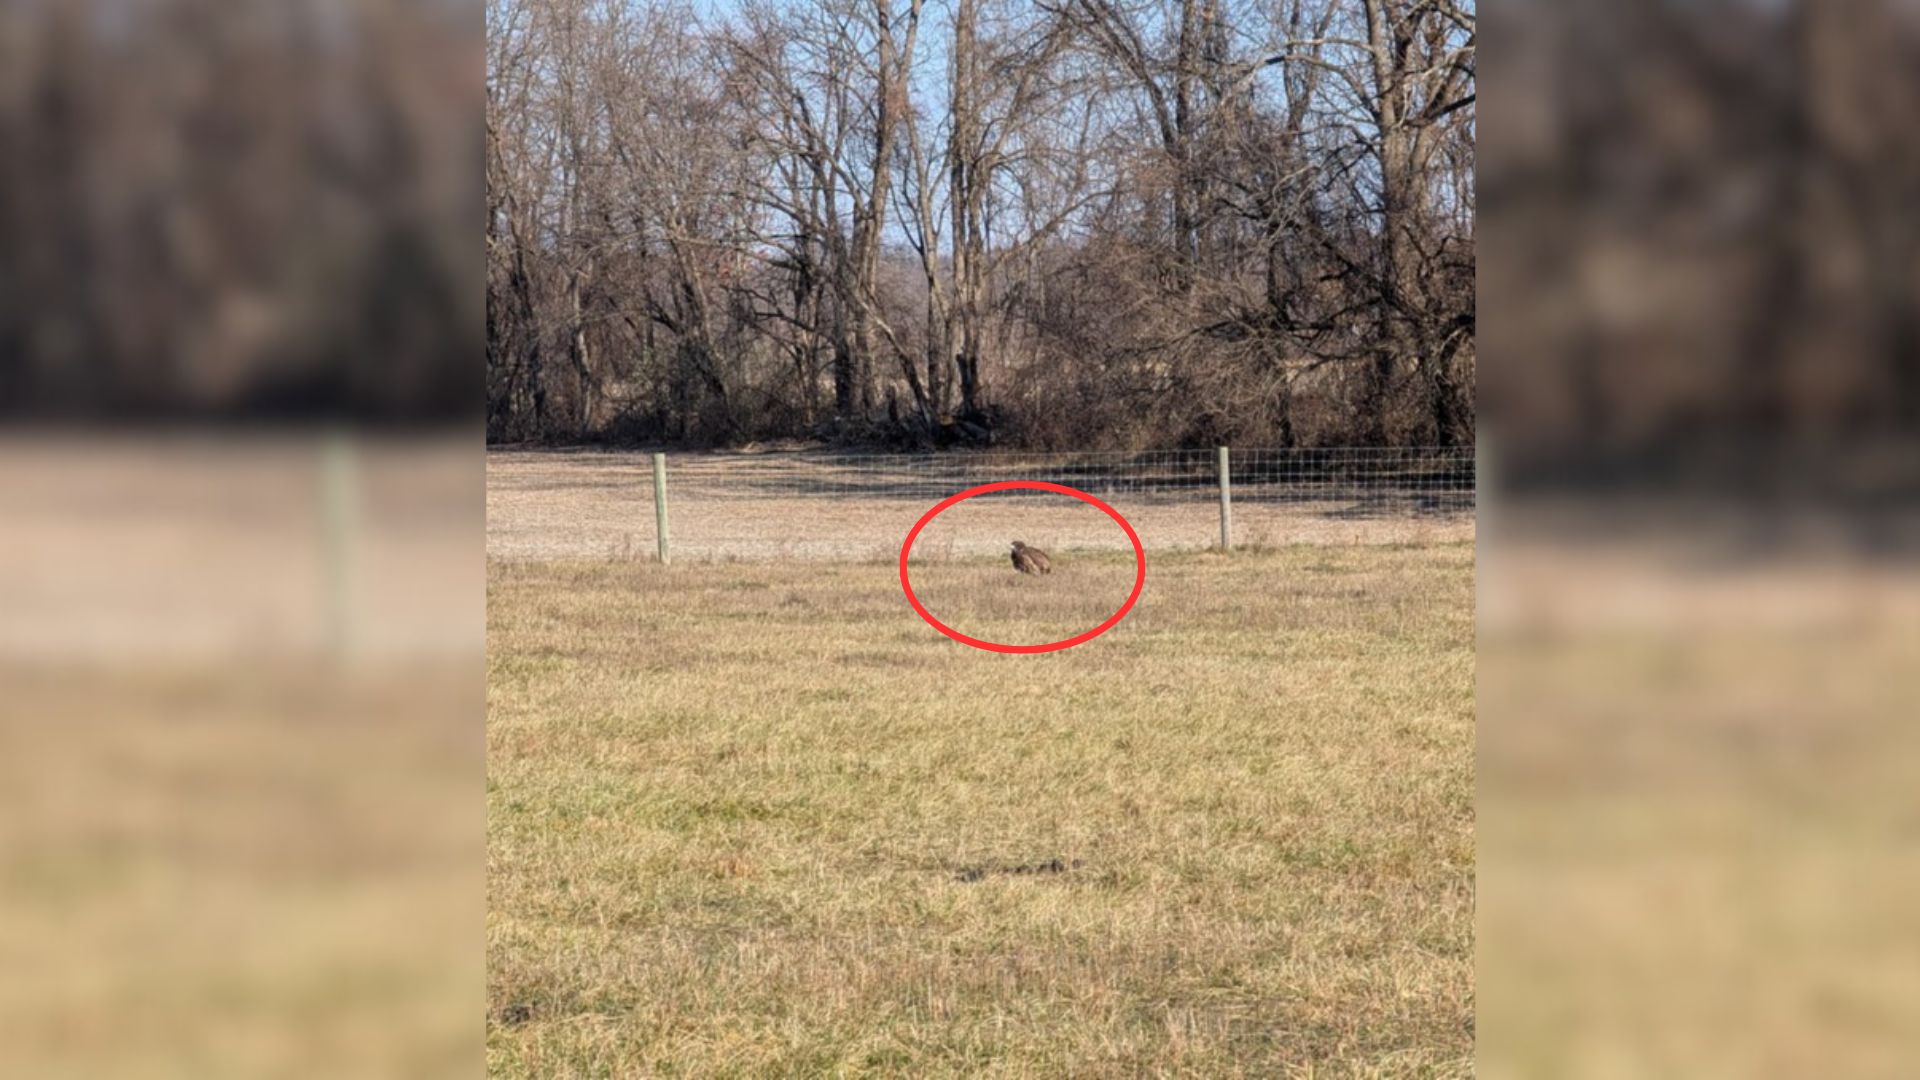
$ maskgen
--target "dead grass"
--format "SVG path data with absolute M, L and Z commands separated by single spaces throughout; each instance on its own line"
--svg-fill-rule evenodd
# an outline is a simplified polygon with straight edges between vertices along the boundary
M 359 674 L 284 665 L 153 667 L 117 662 L 69 669 L 0 661 L 0 958 L 0 1076 L 48 1078 L 471 1077 L 480 1063 L 475 1014 L 482 969 L 473 944 L 484 919 L 478 820 L 472 795 L 481 752 L 473 727 L 477 663 Z
M 1138 609 L 1108 636 L 1066 653 L 1003 657 L 947 642 L 906 608 L 890 561 L 801 564 L 492 563 L 489 599 L 489 1068 L 500 1076 L 1085 1076 L 1468 1075 L 1473 1044 L 1472 554 L 1465 544 L 1157 556 Z M 1076 552 L 1048 579 L 1021 579 L 964 558 L 915 567 L 943 619 L 1019 635 L 1112 611 L 1132 574 L 1130 557 Z
M 1623 514 L 1613 505 L 1573 543 L 1509 530 L 1481 569 L 1478 894 L 1481 1075 L 1494 1078 L 1908 1076 L 1920 1053 L 1920 850 L 1913 842 L 1920 759 L 1914 704 L 1920 697 L 1920 585 L 1909 560 L 1879 564 L 1794 549 L 1738 558 L 1714 549 L 1694 516 L 1683 531 L 1598 540 Z

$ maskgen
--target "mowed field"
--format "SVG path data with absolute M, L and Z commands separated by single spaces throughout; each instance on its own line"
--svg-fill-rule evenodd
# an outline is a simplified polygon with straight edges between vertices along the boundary
M 1473 569 L 1469 543 L 1153 554 L 1139 607 L 1105 637 L 1048 655 L 994 655 L 946 640 L 907 608 L 891 561 L 679 563 L 493 560 L 489 564 L 489 806 L 488 1063 L 495 1076 L 1463 1076 L 1473 1071 Z M 994 640 L 1047 640 L 1103 618 L 1131 584 L 1131 555 L 1064 550 L 1050 578 L 1017 578 L 999 558 L 945 557 L 914 568 L 916 588 L 944 622 Z

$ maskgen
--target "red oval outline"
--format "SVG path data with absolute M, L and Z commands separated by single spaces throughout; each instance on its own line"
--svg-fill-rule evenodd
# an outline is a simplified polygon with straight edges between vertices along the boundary
M 1145 583 L 1146 561 L 1142 543 L 1130 523 L 1109 505 L 1091 494 L 1064 485 L 1043 481 L 1013 480 L 990 483 L 963 490 L 941 501 L 920 518 L 908 532 L 901 548 L 899 563 L 900 582 L 909 604 L 922 619 L 951 639 L 987 651 L 1018 654 L 1046 653 L 1073 647 L 1099 636 L 1119 623 L 1128 613 L 1141 595 Z M 1132 545 L 1136 558 L 1136 576 L 1130 595 L 1113 615 L 1093 629 L 1073 637 L 1050 643 L 1030 645 L 1009 645 L 976 638 L 960 633 L 932 616 L 918 600 L 909 582 L 908 561 L 913 543 L 922 530 L 943 511 L 960 502 L 979 495 L 1002 490 L 1039 490 L 1065 494 L 1097 507 L 1120 525 Z

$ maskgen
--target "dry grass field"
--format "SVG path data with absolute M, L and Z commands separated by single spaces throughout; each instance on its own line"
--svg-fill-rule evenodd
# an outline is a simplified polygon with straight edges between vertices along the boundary
M 482 761 L 475 731 L 477 662 L 351 675 L 284 662 L 224 666 L 114 662 L 58 667 L 0 657 L 0 953 L 0 1076 L 46 1078 L 471 1077 L 479 1064 L 476 1007 L 482 966 L 473 946 L 483 920 L 480 838 L 472 791 Z
M 906 607 L 892 560 L 674 564 L 611 560 L 489 562 L 488 1065 L 497 1076 L 1463 1076 L 1473 1071 L 1473 574 L 1467 543 L 1155 554 L 1139 607 L 1110 634 L 1074 650 L 1030 657 L 989 654 L 945 640 Z M 1110 613 L 1132 579 L 1130 556 L 1067 550 L 1051 578 L 1017 579 L 1000 560 L 955 555 L 914 566 L 916 584 L 941 618 L 968 632 L 1044 641 Z
M 1512 530 L 1480 564 L 1478 783 L 1478 1073 L 1485 1078 L 1664 1076 L 1699 1078 L 1910 1076 L 1920 1055 L 1920 882 L 1914 794 L 1920 786 L 1920 579 L 1910 558 L 1876 563 L 1806 548 L 1737 557 L 1705 512 L 1612 505 L 1581 519 Z M 1635 517 L 1687 524 L 1608 539 L 1608 524 Z

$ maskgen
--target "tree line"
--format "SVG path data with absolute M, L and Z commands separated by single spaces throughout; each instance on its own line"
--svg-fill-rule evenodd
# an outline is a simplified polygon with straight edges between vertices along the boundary
M 0 329 L 0 419 L 228 421 L 342 418 L 403 425 L 418 421 L 469 423 L 479 411 L 477 362 L 482 346 L 481 246 L 472 226 L 482 211 L 480 85 L 485 43 L 477 17 L 452 3 L 289 2 L 63 0 L 52 4 L 0 4 Z
M 1473 441 L 1475 12 L 1472 4 L 1410 0 L 833 0 L 694 5 L 652 0 L 488 0 L 486 168 L 486 424 L 491 441 L 611 441 L 714 445 L 789 438 L 927 446 L 1140 447 L 1237 441 L 1282 445 L 1454 445 Z

